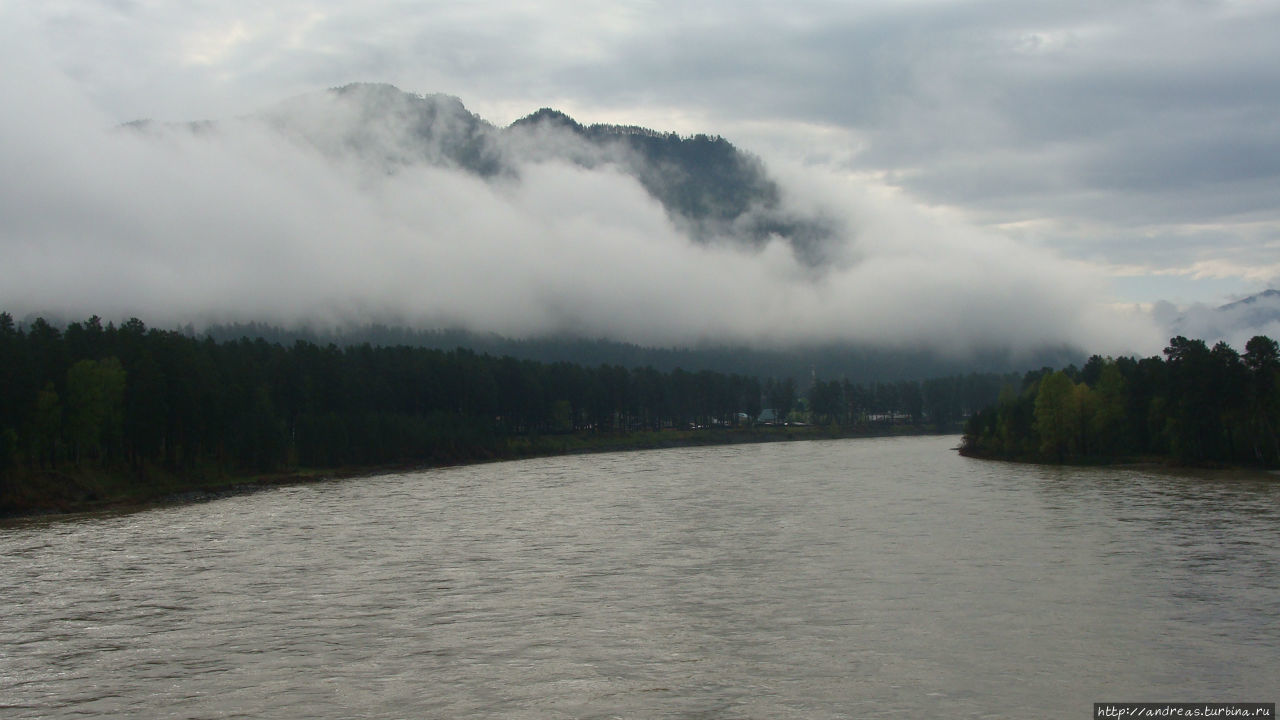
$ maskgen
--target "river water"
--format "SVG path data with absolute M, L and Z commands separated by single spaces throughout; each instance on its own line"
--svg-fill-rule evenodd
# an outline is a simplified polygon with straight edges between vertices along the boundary
M 786 443 L 563 457 L 350 479 L 131 513 L 13 521 L 0 526 L 0 711 L 5 718 L 142 717 L 220 718 L 1088 718 L 1094 701 L 1275 702 L 1280 674 L 1280 482 L 1259 475 L 1050 468 L 964 459 L 954 452 L 955 436 Z

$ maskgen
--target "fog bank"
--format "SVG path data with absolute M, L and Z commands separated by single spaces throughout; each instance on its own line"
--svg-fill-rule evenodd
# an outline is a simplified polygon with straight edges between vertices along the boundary
M 152 325 L 247 321 L 327 325 L 376 321 L 424 327 L 458 327 L 516 337 L 567 333 L 661 346 L 726 342 L 773 345 L 801 342 L 853 342 L 892 346 L 926 346 L 957 354 L 992 346 L 1022 349 L 1064 342 L 1101 353 L 1150 352 L 1164 340 L 1149 317 L 1114 309 L 1105 283 L 1086 267 L 975 229 L 941 211 L 922 208 L 869 177 L 774 159 L 768 170 L 780 181 L 786 207 L 835 219 L 828 263 L 816 269 L 780 238 L 754 245 L 695 241 L 634 178 L 609 161 L 589 167 L 530 154 L 515 173 L 485 179 L 458 169 L 414 161 L 393 167 L 330 154 L 250 118 L 199 127 L 120 128 L 94 110 L 62 75 L 37 67 L 27 74 L 3 73 L 4 97 L 25 99 L 0 118 L 0 310 L 77 318 L 96 313 L 110 320 L 136 315 Z

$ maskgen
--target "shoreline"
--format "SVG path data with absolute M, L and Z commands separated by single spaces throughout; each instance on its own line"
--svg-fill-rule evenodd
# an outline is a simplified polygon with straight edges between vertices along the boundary
M 1184 463 L 1167 456 L 1151 456 L 1103 458 L 1094 457 L 1054 462 L 1043 458 L 996 455 L 970 451 L 962 446 L 956 449 L 959 455 L 973 460 L 1063 468 L 1110 468 L 1184 474 L 1216 473 L 1225 474 L 1242 474 L 1265 476 L 1272 480 L 1280 481 L 1280 468 L 1267 467 L 1263 465 L 1248 465 L 1225 463 Z
M 50 484 L 59 478 L 63 485 L 42 494 L 15 496 L 9 491 L 0 496 L 0 523 L 38 518 L 57 518 L 82 514 L 141 511 L 153 508 L 206 502 L 281 487 L 351 479 L 398 472 L 410 472 L 535 458 L 677 448 L 814 440 L 957 434 L 958 430 L 940 432 L 930 428 L 910 426 L 869 427 L 761 426 L 745 428 L 710 428 L 599 434 L 587 432 L 557 435 L 511 437 L 500 452 L 381 465 L 328 468 L 304 468 L 258 475 L 196 478 L 150 469 L 140 477 L 128 475 L 54 472 L 36 473 Z

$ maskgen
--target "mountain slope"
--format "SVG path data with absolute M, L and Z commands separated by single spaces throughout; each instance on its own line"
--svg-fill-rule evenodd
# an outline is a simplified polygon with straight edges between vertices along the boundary
M 494 126 L 468 111 L 459 98 L 440 94 L 421 96 L 403 92 L 393 86 L 380 84 L 352 84 L 320 93 L 314 93 L 293 98 L 263 112 L 259 117 L 283 134 L 294 136 L 330 156 L 353 158 L 391 170 L 403 166 L 418 163 L 457 168 L 486 177 L 497 175 L 505 168 Z
M 585 127 L 559 111 L 544 108 L 515 122 L 507 130 L 507 134 L 536 140 L 557 133 L 570 133 L 634 176 L 652 197 L 660 201 L 670 215 L 684 223 L 695 239 L 704 241 L 715 237 L 728 237 L 759 246 L 773 236 L 786 238 L 801 259 L 813 265 L 824 261 L 823 244 L 834 230 L 831 219 L 798 216 L 784 210 L 780 190 L 758 158 L 738 149 L 722 137 L 699 134 L 686 138 L 641 127 L 597 124 Z M 578 156 L 575 161 L 587 165 L 591 160 Z
M 669 218 L 695 242 L 729 242 L 759 248 L 776 236 L 786 242 L 801 261 L 816 268 L 829 258 L 830 242 L 837 229 L 831 218 L 806 216 L 786 208 L 781 191 L 759 158 L 742 151 L 723 138 L 700 134 L 689 137 L 634 126 L 600 125 L 584 126 L 563 113 L 545 107 L 500 129 L 469 111 L 458 97 L 443 95 L 413 95 L 386 84 L 354 84 L 290 99 L 256 116 L 275 130 L 311 146 L 326 155 L 392 172 L 418 163 L 459 170 L 487 179 L 519 178 L 521 167 L 529 163 L 563 162 L 586 168 L 610 167 L 635 179 L 665 210 Z
M 1196 305 L 1177 313 L 1167 323 L 1170 334 L 1205 339 L 1211 343 L 1221 339 L 1236 348 L 1243 348 L 1246 341 L 1254 335 L 1280 336 L 1280 290 L 1269 289 L 1234 302 L 1215 307 Z

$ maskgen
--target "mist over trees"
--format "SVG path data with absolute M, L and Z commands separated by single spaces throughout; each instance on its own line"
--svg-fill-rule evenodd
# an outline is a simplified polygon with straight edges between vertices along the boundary
M 619 365 L 630 368 L 649 366 L 662 371 L 695 368 L 767 378 L 791 378 L 806 388 L 813 377 L 832 378 L 865 385 L 958 375 L 1024 373 L 1028 368 L 1081 364 L 1088 355 L 1068 346 L 1046 346 L 1034 351 L 1015 352 L 1007 348 L 994 347 L 975 352 L 951 354 L 931 347 L 897 348 L 860 343 L 798 343 L 763 347 L 717 344 L 689 347 L 657 347 L 600 338 L 587 338 L 567 335 L 524 338 L 513 338 L 461 329 L 416 329 L 402 325 L 371 324 L 329 329 L 252 322 L 210 325 L 198 331 L 190 325 L 182 330 L 187 334 L 213 337 L 217 341 L 233 341 L 246 336 L 288 346 L 299 340 L 315 344 L 394 346 L 399 345 L 448 350 L 464 346 L 482 354 L 513 357 L 548 363 L 565 362 L 586 365 Z
M 1081 368 L 1035 370 L 1024 377 L 1020 391 L 1003 393 L 998 403 L 972 416 L 965 427 L 964 450 L 967 454 L 1056 462 L 1082 462 L 1144 456 L 1164 456 L 1188 464 L 1237 463 L 1280 466 L 1280 351 L 1275 340 L 1257 335 L 1247 342 L 1243 356 L 1223 341 L 1210 348 L 1204 341 L 1172 337 L 1161 358 L 1092 358 Z

